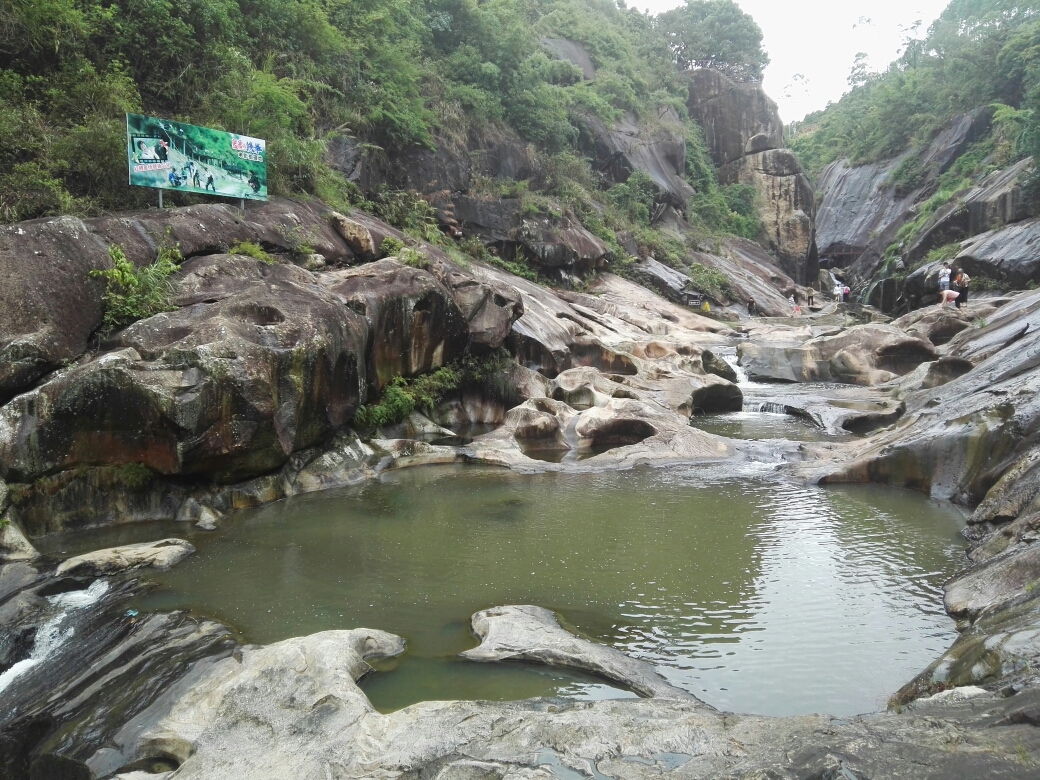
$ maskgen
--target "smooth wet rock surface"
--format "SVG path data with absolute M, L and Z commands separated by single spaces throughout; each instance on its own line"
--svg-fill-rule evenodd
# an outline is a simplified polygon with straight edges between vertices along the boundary
M 540 607 L 528 605 L 497 607 L 474 614 L 471 621 L 474 633 L 482 640 L 478 647 L 460 654 L 466 659 L 483 662 L 496 662 L 512 660 L 573 668 L 593 673 L 648 697 L 699 701 L 688 692 L 670 685 L 649 664 L 630 657 L 618 651 L 578 637 L 562 628 L 552 612 Z
M 95 577 L 120 573 L 142 568 L 168 569 L 196 551 L 194 546 L 184 540 L 171 538 L 157 541 L 101 550 L 70 558 L 62 562 L 56 569 L 57 576 L 80 576 Z

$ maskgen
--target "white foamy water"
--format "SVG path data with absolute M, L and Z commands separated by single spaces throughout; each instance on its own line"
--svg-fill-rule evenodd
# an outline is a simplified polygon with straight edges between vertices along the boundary
M 12 682 L 42 662 L 74 635 L 74 627 L 63 627 L 71 614 L 95 604 L 107 593 L 110 587 L 107 581 L 97 580 L 86 589 L 59 594 L 46 598 L 55 611 L 53 615 L 38 628 L 31 653 L 29 657 L 16 663 L 0 675 L 0 693 L 10 686 Z

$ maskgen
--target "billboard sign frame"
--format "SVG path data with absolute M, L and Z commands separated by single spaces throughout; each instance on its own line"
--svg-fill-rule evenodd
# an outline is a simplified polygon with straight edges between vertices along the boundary
M 248 200 L 266 201 L 268 197 L 267 156 L 266 142 L 262 139 L 144 115 L 126 113 L 126 143 L 129 185 L 158 189 L 161 203 L 163 190 Z

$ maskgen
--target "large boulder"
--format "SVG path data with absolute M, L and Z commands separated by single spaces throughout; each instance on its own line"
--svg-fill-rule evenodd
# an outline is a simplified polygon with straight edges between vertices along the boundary
M 990 559 L 958 575 L 944 585 L 944 605 L 948 613 L 954 617 L 975 620 L 984 611 L 997 609 L 1025 593 L 1030 593 L 1040 579 L 1040 545 L 1033 544 L 1020 550 L 1016 550 Z
M 524 220 L 516 237 L 534 264 L 551 271 L 564 270 L 583 273 L 603 265 L 610 251 L 604 242 L 583 227 L 579 222 L 564 217 L 556 219 L 545 218 Z
M 945 307 L 937 305 L 915 310 L 895 320 L 891 324 L 918 338 L 926 339 L 936 346 L 944 345 L 960 332 L 970 327 L 975 319 L 982 315 L 971 312 L 966 308 Z
M 752 342 L 739 344 L 740 364 L 751 378 L 793 382 L 833 381 L 851 384 L 876 385 L 909 373 L 922 363 L 934 360 L 939 356 L 931 342 L 909 336 L 897 327 L 880 324 L 867 324 L 853 327 L 837 335 L 815 338 L 797 345 Z
M 40 388 L 23 395 L 0 410 L 0 471 L 6 480 L 26 481 L 77 467 L 137 463 L 161 474 L 202 474 L 222 483 L 239 480 L 280 467 L 294 451 L 313 445 L 347 422 L 364 398 L 366 380 L 364 355 L 369 330 L 363 318 L 343 305 L 336 296 L 314 285 L 310 274 L 290 265 L 256 266 L 263 281 L 244 279 L 241 290 L 220 299 L 229 290 L 213 291 L 214 302 L 202 303 L 134 323 L 111 340 L 115 350 L 60 373 Z M 201 257 L 199 265 L 214 262 Z
M 495 607 L 475 613 L 471 619 L 472 632 L 482 640 L 478 647 L 461 653 L 462 657 L 475 662 L 520 661 L 582 670 L 622 685 L 644 696 L 693 701 L 711 709 L 693 695 L 668 683 L 648 662 L 636 659 L 617 650 L 577 636 L 562 628 L 550 610 L 531 605 Z
M 383 250 L 383 242 L 388 238 L 403 242 L 404 237 L 402 233 L 379 220 L 361 212 L 352 212 L 350 217 L 334 211 L 330 217 L 331 223 L 338 234 L 346 243 L 358 258 L 365 262 L 373 261 L 387 255 Z
M 351 309 L 366 318 L 371 336 L 369 379 L 379 391 L 393 378 L 399 376 L 411 377 L 451 363 L 462 356 L 468 344 L 469 324 L 447 289 L 427 271 L 405 265 L 392 258 L 323 275 L 320 282 Z
M 765 94 L 760 83 L 736 83 L 716 69 L 699 69 L 688 73 L 688 94 L 687 107 L 690 115 L 701 127 L 713 160 L 718 167 L 741 159 L 745 154 L 783 148 L 783 125 L 775 102 Z
M 151 568 L 159 570 L 167 570 L 195 552 L 195 547 L 184 540 L 173 538 L 166 538 L 158 541 L 134 544 L 94 551 L 69 558 L 58 565 L 56 572 L 58 576 L 76 576 L 95 577 L 116 574 L 143 568 Z
M 1040 281 L 1040 219 L 1032 219 L 981 235 L 966 243 L 953 261 L 956 266 L 966 269 L 973 277 L 991 279 L 1012 289 L 1021 289 Z
M 662 263 L 653 258 L 648 258 L 633 266 L 630 274 L 643 284 L 674 303 L 685 306 L 691 295 L 697 292 L 692 286 L 692 279 L 686 274 Z
M 90 271 L 112 267 L 106 244 L 91 233 L 81 220 L 69 217 L 0 226 L 0 275 L 4 280 L 0 288 L 0 402 L 29 387 L 42 376 L 84 353 L 89 336 L 101 323 L 103 282 L 89 277 Z
M 719 169 L 719 181 L 724 184 L 741 183 L 753 187 L 756 191 L 763 231 L 767 246 L 776 253 L 784 270 L 800 285 L 815 282 L 819 271 L 814 229 L 816 214 L 815 194 L 811 183 L 792 152 L 782 149 L 775 149 L 745 156 Z
M 88 340 L 101 324 L 104 282 L 89 276 L 91 271 L 112 267 L 107 247 L 117 244 L 133 264 L 140 266 L 154 261 L 159 245 L 177 246 L 185 258 L 225 252 L 236 242 L 254 242 L 272 251 L 288 254 L 317 253 L 331 264 L 349 261 L 356 255 L 330 223 L 330 212 L 321 202 L 278 198 L 262 204 L 251 204 L 245 212 L 226 204 L 205 204 L 183 208 L 147 211 L 83 220 L 67 217 L 34 221 L 0 227 L 0 272 L 6 282 L 0 292 L 0 401 L 32 386 L 40 377 L 82 355 Z

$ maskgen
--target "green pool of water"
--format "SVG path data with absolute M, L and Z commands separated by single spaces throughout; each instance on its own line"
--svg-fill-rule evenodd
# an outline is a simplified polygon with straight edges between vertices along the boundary
M 128 527 L 49 541 L 49 549 L 93 548 L 172 533 L 190 537 L 199 552 L 170 571 L 154 575 L 161 586 L 140 605 L 150 609 L 185 608 L 226 621 L 251 642 L 266 643 L 326 629 L 366 626 L 398 633 L 408 640 L 408 652 L 362 683 L 375 705 L 385 711 L 426 699 L 513 699 L 544 695 L 596 698 L 629 695 L 590 677 L 520 664 L 483 665 L 459 660 L 456 653 L 475 645 L 468 623 L 471 613 L 494 605 L 532 603 L 552 608 L 568 626 L 654 663 L 668 679 L 722 709 L 778 715 L 817 712 L 845 715 L 877 709 L 897 688 L 953 643 L 954 626 L 941 609 L 941 583 L 963 565 L 960 512 L 914 493 L 869 487 L 819 488 L 793 484 L 758 475 L 691 467 L 588 475 L 527 475 L 479 468 L 445 467 L 402 471 L 362 488 L 303 496 L 229 517 L 217 533 L 167 525 Z
M 825 441 L 837 438 L 805 419 L 791 414 L 751 411 L 736 412 L 693 417 L 690 424 L 709 433 L 735 439 L 758 440 L 768 440 L 779 439 L 798 442 Z

